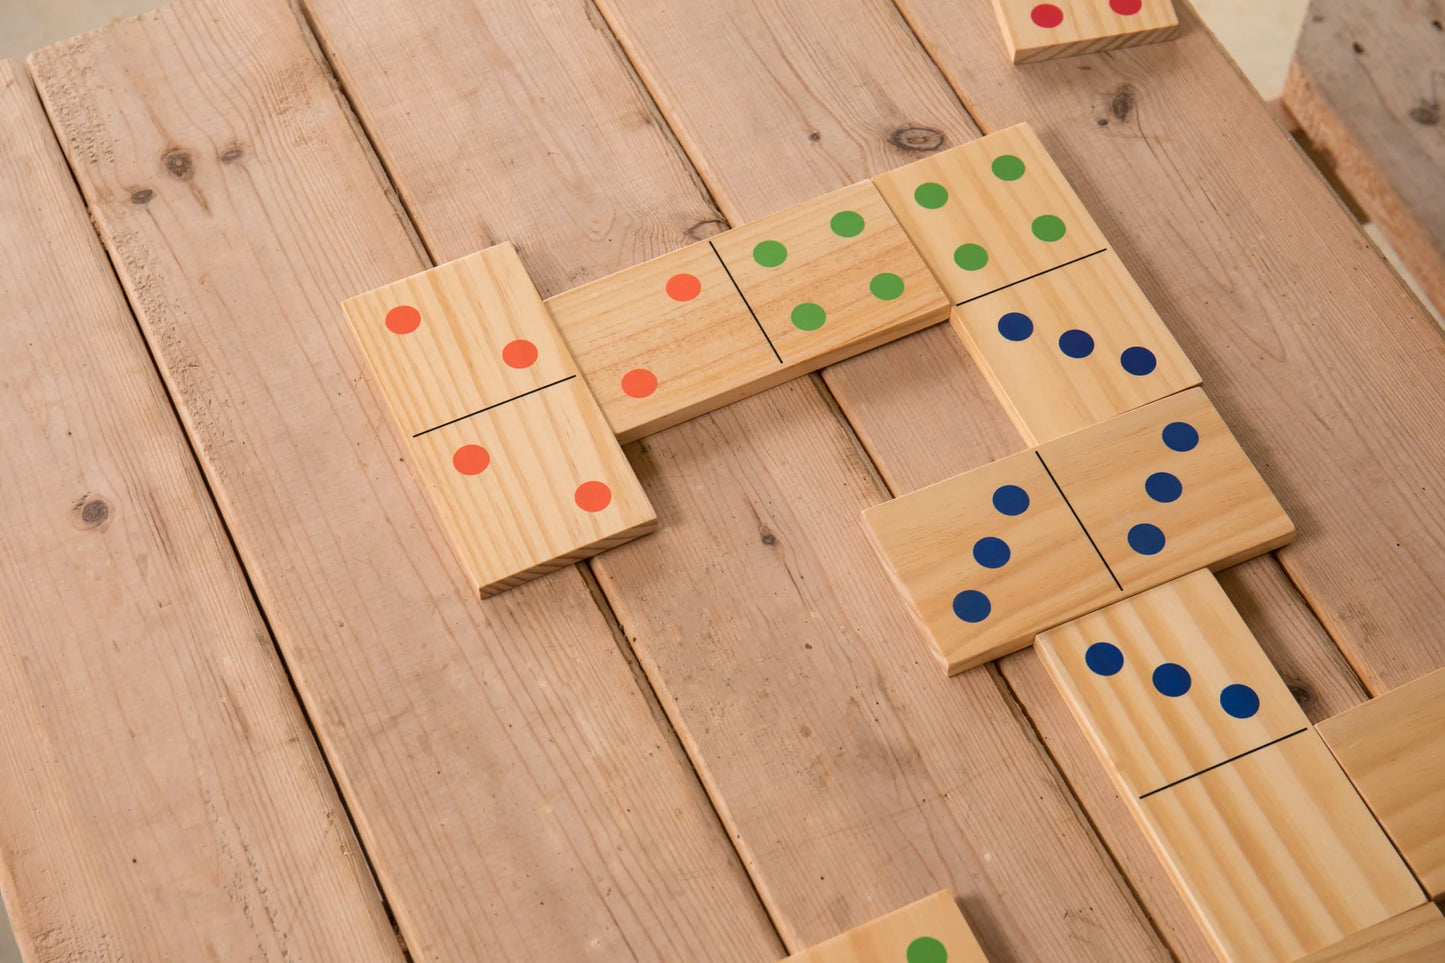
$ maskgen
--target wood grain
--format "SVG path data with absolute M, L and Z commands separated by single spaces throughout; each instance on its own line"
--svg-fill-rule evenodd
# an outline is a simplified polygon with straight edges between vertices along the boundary
M 1320 724 L 1319 732 L 1427 890 L 1435 898 L 1445 893 L 1445 670 L 1438 670 Z
M 1197 368 L 1218 408 L 1302 532 L 1278 557 L 1372 691 L 1393 687 L 1445 663 L 1445 633 L 1439 632 L 1439 613 L 1445 609 L 1445 497 L 1432 480 L 1445 453 L 1445 438 L 1433 414 L 1445 409 L 1440 333 L 1272 118 L 1186 4 L 1180 3 L 1181 34 L 1173 42 L 1014 70 L 990 50 L 990 11 L 948 0 L 898 0 L 916 33 L 982 126 L 991 131 L 1028 118 Z
M 569 958 L 585 953 L 606 959 L 777 959 L 781 948 L 703 794 L 653 705 L 645 698 L 577 569 L 569 569 L 484 603 L 476 602 L 449 554 L 341 316 L 340 301 L 427 266 L 289 3 L 224 2 L 180 4 L 49 49 L 32 58 L 48 108 L 216 494 L 414 959 Z
M 1438 309 L 1445 310 L 1445 205 L 1437 186 L 1445 172 L 1445 140 L 1440 127 L 1440 69 L 1445 57 L 1445 5 L 1438 0 L 1401 0 L 1380 4 L 1360 4 L 1339 0 L 1312 0 L 1286 81 L 1283 102 L 1313 143 L 1330 158 L 1334 173 L 1371 221 L 1378 223 L 1403 263 Z
M 1303 959 L 1299 963 L 1411 963 L 1445 957 L 1445 918 L 1436 904 L 1427 903 L 1357 933 L 1335 945 Z
M 1106 944 L 1119 959 L 1163 959 L 1166 954 L 1023 724 L 988 673 L 949 686 L 928 661 L 927 648 L 867 544 L 857 513 L 882 497 L 868 465 L 814 381 L 803 378 L 649 439 L 635 451 L 662 524 L 658 533 L 591 562 L 731 828 L 790 948 L 801 949 L 945 885 L 959 892 L 984 946 L 1002 957 L 1074 961 Z M 515 239 L 544 293 L 577 283 L 553 265 L 571 263 L 575 273 L 620 268 L 684 241 L 702 194 L 639 194 L 647 184 L 689 175 L 673 150 L 643 150 L 657 115 L 644 113 L 612 126 L 585 126 L 598 92 L 634 89 L 581 8 L 453 7 L 447 30 L 468 35 L 440 52 L 400 3 L 377 5 L 366 18 L 324 0 L 308 9 L 427 242 L 443 257 L 480 247 L 494 236 Z M 658 100 L 708 88 L 719 99 L 709 131 L 736 150 L 696 153 L 704 178 L 725 174 L 731 214 L 741 224 L 916 157 L 904 146 L 940 127 L 968 132 L 967 120 L 908 38 L 891 7 L 850 5 L 653 5 L 646 14 L 679 62 L 708 60 L 716 78 L 669 78 Z M 436 187 L 435 159 L 476 156 L 495 130 L 511 141 L 486 155 L 505 180 L 529 172 L 552 189 L 547 205 L 521 203 L 540 189 L 526 184 L 506 198 L 462 168 L 445 190 Z M 475 55 L 505 34 L 509 52 L 565 115 L 495 109 L 512 80 L 480 68 Z M 576 228 L 588 209 L 655 210 L 658 196 L 677 207 L 662 225 L 632 221 L 613 232 L 616 249 L 602 249 Z M 416 76 L 403 96 L 371 68 L 423 45 L 434 73 Z M 583 159 L 597 179 L 560 193 L 547 172 Z M 422 125 L 427 115 L 468 118 L 465 137 L 451 124 Z M 507 167 L 517 144 L 529 145 L 531 163 Z M 683 144 L 698 144 L 698 129 L 676 127 Z M 775 158 L 758 148 L 796 144 Z M 858 55 L 881 41 L 888 55 Z M 575 248 L 554 243 L 570 229 Z
M 6 453 L 0 473 L 0 678 L 0 887 L 21 949 L 29 961 L 344 959 L 399 962 L 403 958 L 356 840 L 191 453 L 23 66 L 0 64 L 0 296 L 6 305 L 7 349 L 0 356 L 0 442 Z

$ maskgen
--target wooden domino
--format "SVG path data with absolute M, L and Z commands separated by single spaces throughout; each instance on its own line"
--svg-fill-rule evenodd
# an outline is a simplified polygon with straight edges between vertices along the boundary
M 1445 917 L 1434 903 L 1426 903 L 1354 934 L 1327 948 L 1302 959 L 1298 963 L 1416 963 L 1445 960 Z
M 1281 546 L 1293 539 L 1294 527 L 1201 388 L 1193 388 L 1041 446 L 1040 455 L 1123 590 L 1131 594 L 1202 568 L 1221 569 Z
M 1176 34 L 1179 22 L 1170 0 L 1055 0 L 1051 3 L 1032 0 L 994 0 L 995 9 L 1011 59 L 1016 64 L 1155 42 L 1168 39 Z
M 1440 669 L 1319 724 L 1319 731 L 1354 784 L 1432 896 L 1445 896 L 1445 669 Z
M 1019 430 L 1029 444 L 1041 444 L 1199 384 L 1198 374 L 1115 253 L 1104 250 L 1030 280 L 972 300 L 953 309 L 952 324 Z
M 392 411 L 406 435 L 413 462 L 425 482 L 440 521 L 479 594 L 485 597 L 653 529 L 657 519 L 593 396 L 589 392 L 512 246 L 502 244 L 346 301 L 344 310 Z
M 1139 799 L 1129 798 L 1144 828 L 1222 960 L 1285 963 L 1333 945 L 1351 935 L 1420 905 L 1425 900 L 1421 889 L 1315 731 L 1309 729 Z
M 1212 574 L 1199 571 L 1039 634 L 1034 646 L 1072 710 L 1129 796 L 1141 797 L 1309 728 L 1308 720 Z
M 619 441 L 627 443 L 795 376 L 774 350 L 710 242 L 703 241 L 555 296 L 545 302 Z
M 1038 631 L 1109 603 L 1122 595 L 1037 455 L 1029 450 L 864 511 L 865 524 L 896 583 L 909 601 L 951 675 L 1026 645 Z
M 1108 245 L 1089 214 L 1028 125 L 1020 124 L 918 161 L 874 178 L 874 183 L 954 304 L 967 302 L 1106 249 Z
M 986 957 L 950 893 L 941 891 L 787 958 L 783 963 L 987 963 Z

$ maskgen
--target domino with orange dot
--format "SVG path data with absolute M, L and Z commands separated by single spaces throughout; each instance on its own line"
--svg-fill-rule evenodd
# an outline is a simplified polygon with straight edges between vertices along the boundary
M 1012 63 L 1022 63 L 1145 44 L 1169 39 L 1177 33 L 1178 21 L 1171 0 L 1053 0 L 1047 3 L 1036 0 L 993 0 Z
M 347 300 L 343 308 L 392 412 L 408 440 L 411 455 L 451 543 L 481 597 L 489 596 L 652 530 L 657 518 L 604 416 L 514 250 L 505 243 Z

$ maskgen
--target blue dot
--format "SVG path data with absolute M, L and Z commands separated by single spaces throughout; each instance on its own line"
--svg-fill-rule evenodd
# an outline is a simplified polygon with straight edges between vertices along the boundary
M 1081 359 L 1090 355 L 1094 349 L 1094 340 L 1088 333 L 1078 329 L 1072 329 L 1063 333 L 1059 338 L 1059 348 L 1067 357 Z
M 1141 523 L 1132 527 L 1127 534 L 1127 540 L 1130 547 L 1140 555 L 1155 555 L 1162 551 L 1165 545 L 1165 535 L 1158 527 L 1147 523 Z
M 978 564 L 986 568 L 995 569 L 1003 567 L 1009 560 L 1012 552 L 1006 542 L 996 537 L 986 537 L 978 540 L 975 544 L 973 550 L 973 557 Z
M 1145 481 L 1145 489 L 1148 496 L 1156 502 L 1169 503 L 1178 499 L 1182 493 L 1182 484 L 1176 476 L 1167 472 L 1158 472 L 1150 475 Z
M 1166 446 L 1175 452 L 1187 452 L 1193 450 L 1199 442 L 1199 436 L 1197 430 L 1191 425 L 1185 422 L 1172 422 L 1164 428 L 1162 434 L 1162 439 Z
M 1153 684 L 1157 691 L 1168 697 L 1179 697 L 1187 693 L 1191 686 L 1191 677 L 1187 670 L 1175 663 L 1163 663 L 1154 670 L 1152 678 Z
M 992 502 L 996 510 L 1007 516 L 1020 516 L 1028 509 L 1030 502 L 1027 492 L 1021 487 L 1014 485 L 1005 485 L 998 488 L 993 495 Z
M 1085 660 L 1087 667 L 1097 675 L 1110 676 L 1117 674 L 1122 668 L 1124 664 L 1124 658 L 1120 648 L 1108 642 L 1098 642 L 1089 646 L 1085 653 Z
M 1126 372 L 1135 376 L 1145 376 L 1152 373 L 1157 368 L 1157 359 L 1153 352 L 1141 346 L 1128 347 L 1121 355 L 1120 360 L 1121 365 Z
M 1010 312 L 1003 315 L 998 322 L 998 330 L 1001 336 L 1010 341 L 1019 342 L 1027 340 L 1032 334 L 1034 330 L 1034 325 L 1030 317 L 1020 312 Z
M 1260 700 L 1258 695 L 1251 687 L 1241 684 L 1231 684 L 1223 689 L 1220 696 L 1220 705 L 1228 715 L 1240 719 L 1248 719 L 1255 715 L 1260 707 Z
M 955 614 L 960 620 L 970 623 L 978 623 L 984 621 L 991 612 L 991 602 L 984 593 L 974 590 L 966 590 L 957 594 L 953 601 L 953 609 Z

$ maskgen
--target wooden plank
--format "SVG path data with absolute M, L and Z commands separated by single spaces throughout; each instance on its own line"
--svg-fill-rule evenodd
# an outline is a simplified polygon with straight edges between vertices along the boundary
M 403 958 L 360 849 L 179 425 L 23 66 L 0 63 L 0 295 L 7 306 L 7 349 L 0 358 L 4 405 L 0 557 L 8 574 L 0 585 L 0 751 L 6 777 L 0 781 L 0 886 L 20 946 L 29 961 L 342 959 L 398 962 Z
M 1445 436 L 1431 413 L 1445 410 L 1439 332 L 1385 265 L 1186 5 L 1180 4 L 1181 34 L 1177 40 L 1094 58 L 1012 68 L 997 56 L 987 10 L 946 0 L 899 0 L 917 35 L 986 130 L 995 130 L 1028 118 L 1197 368 L 1221 412 L 1305 536 L 1277 555 L 1372 690 L 1388 689 L 1445 663 L 1445 636 L 1437 627 L 1445 602 L 1445 527 L 1440 490 L 1429 481 L 1445 454 Z M 912 402 L 894 388 L 896 405 Z
M 783 963 L 893 963 L 900 960 L 909 963 L 988 963 L 982 951 L 950 892 L 941 891 L 787 958 Z
M 923 626 L 949 675 L 983 664 L 1031 643 L 1040 631 L 1104 606 L 1123 594 L 1037 453 L 1031 449 L 865 510 L 863 518 L 883 560 Z
M 1427 903 L 1360 932 L 1333 946 L 1305 958 L 1299 963 L 1414 963 L 1418 961 L 1445 958 L 1445 918 L 1436 904 Z
M 1445 894 L 1445 670 L 1438 670 L 1320 724 L 1319 732 L 1432 897 Z
M 1424 902 L 1422 891 L 1316 733 L 1311 729 L 1133 801 L 1138 813 L 1215 942 L 1221 960 L 1255 963 L 1289 963 Z
M 1090 952 L 1103 932 L 1121 959 L 1163 959 L 1167 954 L 990 674 L 948 684 L 926 660 L 926 647 L 867 545 L 857 514 L 881 496 L 868 466 L 814 382 L 802 379 L 653 437 L 637 450 L 662 524 L 658 534 L 603 555 L 592 563 L 739 842 L 791 948 L 803 948 L 945 885 L 962 894 L 985 948 L 1020 958 L 1070 960 Z M 600 126 L 587 118 L 620 112 L 597 95 L 635 89 L 580 8 L 540 15 L 518 3 L 477 15 L 463 2 L 448 8 L 446 42 L 437 45 L 401 2 L 382 4 L 362 18 L 345 5 L 321 0 L 308 9 L 431 248 L 443 256 L 475 249 L 495 236 L 515 239 L 544 292 L 577 284 L 575 263 L 591 271 L 617 269 L 685 239 L 701 195 L 638 193 L 646 183 L 687 177 L 687 167 L 668 150 L 641 151 L 649 136 L 645 100 L 626 101 L 628 123 Z M 705 62 L 717 79 L 678 77 L 658 99 L 710 88 L 721 100 L 710 132 L 729 147 L 694 155 L 739 224 L 881 171 L 908 157 L 912 123 L 967 134 L 967 120 L 911 45 L 891 7 L 853 5 L 667 6 L 649 12 L 678 60 Z M 517 63 L 550 65 L 527 73 L 549 105 L 565 104 L 575 115 L 540 115 L 528 105 L 500 112 L 509 78 L 478 63 L 475 50 L 502 45 Z M 598 210 L 654 210 L 660 196 L 677 205 L 669 221 L 616 230 L 617 251 L 602 251 L 578 230 Z M 503 179 L 535 178 L 503 197 L 488 183 L 471 194 L 478 146 L 506 139 L 485 156 Z M 420 48 L 434 73 L 412 75 L 402 91 L 371 68 Z M 585 157 L 597 177 L 561 195 L 551 170 L 570 170 Z M 468 158 L 446 189 L 437 188 L 435 159 Z M 797 144 L 776 164 L 759 162 L 759 144 Z M 526 162 L 506 162 L 520 143 L 533 151 Z M 698 143 L 698 127 L 677 128 L 685 145 Z M 541 243 L 570 231 L 575 247 Z M 549 201 L 526 205 L 546 180 Z M 465 125 L 420 122 L 443 117 L 467 117 Z M 860 57 L 881 42 L 887 56 Z
M 1308 728 L 1308 720 L 1214 577 L 1206 571 L 1199 571 L 1041 634 L 1035 645 L 1074 713 L 1115 772 L 1123 790 L 1137 798 Z
M 951 316 L 952 325 L 1028 444 L 1038 444 L 1069 434 L 1200 383 L 1198 374 L 1114 252 L 1104 251 L 1039 277 L 957 306 Z
M 1012 63 L 1017 64 L 1115 49 L 1166 40 L 1177 34 L 1178 22 L 1171 0 L 1101 0 L 1061 0 L 1057 3 L 1040 3 L 1035 0 L 992 0 Z
M 514 248 L 505 242 L 347 300 L 342 308 L 405 437 L 411 458 L 458 559 L 483 599 L 653 530 L 657 517 Z
M 256 588 L 414 958 L 680 958 L 777 959 L 783 953 L 730 846 L 659 714 L 645 697 L 577 569 L 569 569 L 482 604 L 473 599 L 423 501 L 340 311 L 342 299 L 426 267 L 289 3 L 183 3 L 40 52 L 32 60 L 70 159 L 193 439 Z
M 1403 263 L 1438 309 L 1445 310 L 1445 206 L 1437 187 L 1445 171 L 1445 138 L 1441 138 L 1438 75 L 1445 51 L 1440 8 L 1433 0 L 1410 0 L 1389 4 L 1362 4 L 1339 0 L 1312 0 L 1286 81 L 1283 102 L 1313 143 L 1330 159 L 1334 173 L 1371 221 L 1378 223 Z

